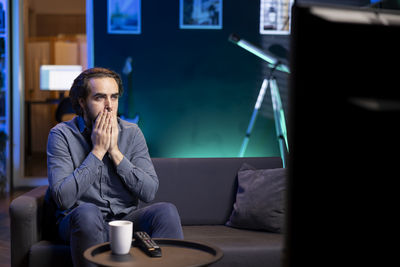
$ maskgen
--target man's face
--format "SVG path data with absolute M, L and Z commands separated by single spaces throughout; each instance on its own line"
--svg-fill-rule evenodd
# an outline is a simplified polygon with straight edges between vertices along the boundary
M 103 77 L 105 78 L 94 78 L 89 81 L 89 93 L 86 99 L 80 99 L 79 102 L 84 114 L 84 118 L 86 123 L 88 127 L 92 127 L 99 113 L 104 110 L 107 110 L 112 113 L 113 117 L 117 115 L 119 94 L 118 91 L 118 86 L 116 82 L 113 78 Z

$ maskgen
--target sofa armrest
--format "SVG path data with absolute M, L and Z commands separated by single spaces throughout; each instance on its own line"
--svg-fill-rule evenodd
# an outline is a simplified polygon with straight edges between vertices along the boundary
M 10 220 L 11 248 L 11 265 L 14 267 L 18 266 L 19 267 L 28 265 L 28 259 L 29 251 L 32 245 L 41 239 L 41 229 L 44 197 L 48 186 L 40 186 L 14 199 L 11 203 L 9 208 Z

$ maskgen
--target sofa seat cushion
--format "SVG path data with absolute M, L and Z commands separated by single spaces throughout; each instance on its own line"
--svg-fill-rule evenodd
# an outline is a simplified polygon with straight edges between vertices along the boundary
M 72 266 L 72 260 L 70 252 L 70 246 L 62 244 L 56 243 L 50 241 L 42 240 L 31 247 L 29 254 L 29 266 L 42 266 L 40 267 L 48 266 L 52 266 L 63 267 Z
M 212 266 L 229 266 L 233 267 L 238 266 L 259 266 L 280 267 L 282 254 L 284 236 L 282 234 L 272 233 L 262 231 L 246 230 L 233 228 L 221 225 L 203 225 L 199 226 L 183 226 L 184 238 L 191 241 L 205 242 L 218 247 L 223 251 L 224 255 L 222 259 Z

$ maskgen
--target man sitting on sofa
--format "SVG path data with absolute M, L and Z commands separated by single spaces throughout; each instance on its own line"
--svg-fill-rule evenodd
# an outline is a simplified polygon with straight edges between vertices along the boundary
M 90 266 L 83 258 L 83 253 L 88 247 L 108 241 L 108 222 L 114 220 L 128 220 L 133 222 L 135 231 L 146 231 L 152 237 L 159 237 L 183 239 L 183 234 L 179 215 L 175 206 L 169 203 L 158 203 L 137 210 L 138 200 L 148 202 L 153 199 L 158 188 L 158 179 L 151 161 L 143 134 L 137 125 L 124 121 L 117 117 L 118 100 L 123 90 L 121 79 L 118 74 L 110 70 L 102 68 L 93 68 L 84 71 L 75 79 L 70 91 L 70 97 L 77 116 L 70 121 L 58 124 L 50 131 L 47 148 L 48 176 L 51 195 L 58 208 L 57 215 L 58 234 L 61 239 L 70 244 L 72 259 L 75 266 Z

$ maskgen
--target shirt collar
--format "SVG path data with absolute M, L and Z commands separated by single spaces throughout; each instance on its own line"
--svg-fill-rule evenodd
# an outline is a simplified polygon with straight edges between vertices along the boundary
M 78 116 L 77 123 L 78 121 L 78 126 L 81 133 L 83 133 L 85 131 L 86 127 L 85 122 L 82 116 Z

